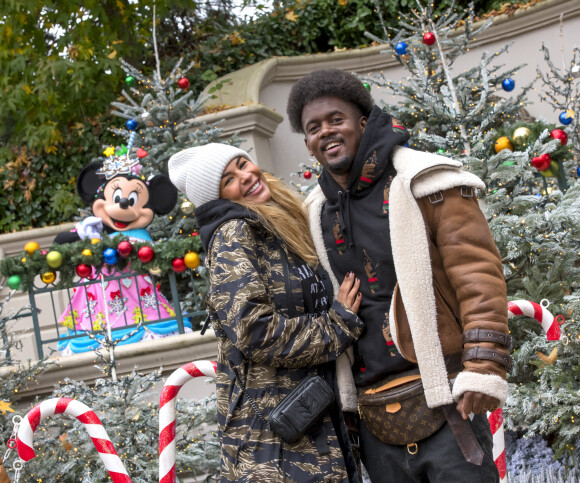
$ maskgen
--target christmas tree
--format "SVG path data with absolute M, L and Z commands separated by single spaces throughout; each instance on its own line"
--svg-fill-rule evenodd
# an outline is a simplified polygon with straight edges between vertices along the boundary
M 144 176 L 154 173 L 167 173 L 167 162 L 172 155 L 184 149 L 213 142 L 224 142 L 238 146 L 241 141 L 235 136 L 230 136 L 226 142 L 221 139 L 222 131 L 218 123 L 210 126 L 195 120 L 203 111 L 206 98 L 202 95 L 195 97 L 186 74 L 195 66 L 192 62 L 183 68 L 181 58 L 164 78 L 161 73 L 160 61 L 157 53 L 155 33 L 153 31 L 153 44 L 155 48 L 156 67 L 150 77 L 125 61 L 120 61 L 126 73 L 126 88 L 122 92 L 122 99 L 112 103 L 114 115 L 126 120 L 125 127 L 111 129 L 115 135 L 128 143 L 122 147 L 131 150 L 131 154 L 140 158 Z M 203 255 L 196 222 L 193 216 L 195 206 L 180 193 L 177 206 L 169 215 L 156 217 L 148 229 L 153 239 L 162 242 L 178 238 L 192 237 L 191 248 L 198 257 L 194 260 L 185 260 L 185 265 L 195 271 L 178 274 L 180 300 L 185 310 L 191 312 L 202 310 L 208 286 L 206 270 L 199 262 Z M 205 316 L 193 321 L 194 329 L 199 326 Z M 177 259 L 184 254 L 177 251 L 173 254 Z
M 13 427 L 11 415 L 15 414 L 15 410 L 12 406 L 20 400 L 20 394 L 34 384 L 46 366 L 43 361 L 37 361 L 26 364 L 18 363 L 12 359 L 13 352 L 21 350 L 21 342 L 13 338 L 9 333 L 10 323 L 30 315 L 30 306 L 23 307 L 15 311 L 10 311 L 4 315 L 5 307 L 15 292 L 13 289 L 0 303 L 0 368 L 3 383 L 0 387 L 0 411 L 3 416 L 0 420 L 0 431 L 2 435 L 2 441 L 6 442 L 9 438 Z
M 580 306 L 580 267 L 577 260 L 580 249 L 580 186 L 576 172 L 578 165 L 577 120 L 578 112 L 578 50 L 574 49 L 573 58 L 567 70 L 559 71 L 549 63 L 549 54 L 543 49 L 550 69 L 544 80 L 544 98 L 560 111 L 565 129 L 543 121 L 536 121 L 523 110 L 529 85 L 516 90 L 513 76 L 520 66 L 503 70 L 495 64 L 508 47 L 500 49 L 492 55 L 483 54 L 478 66 L 457 74 L 452 67 L 458 57 L 467 53 L 470 40 L 483 29 L 489 27 L 489 21 L 474 30 L 472 10 L 462 19 L 451 9 L 435 20 L 431 5 L 418 1 L 418 8 L 410 15 L 400 14 L 401 22 L 394 35 L 385 29 L 384 38 L 371 37 L 385 46 L 409 72 L 409 77 L 398 83 L 380 74 L 364 77 L 369 87 L 385 89 L 395 94 L 400 102 L 383 107 L 411 132 L 410 148 L 440 153 L 462 161 L 466 169 L 478 175 L 488 188 L 479 195 L 503 261 L 509 300 L 523 299 L 537 302 L 546 299 L 553 314 L 565 316 L 561 341 L 548 341 L 539 323 L 525 316 L 510 319 L 515 365 L 509 378 L 510 392 L 505 410 L 506 426 L 522 437 L 541 436 L 555 456 L 577 457 L 575 450 L 579 437 L 580 387 L 578 369 L 580 334 L 577 323 Z M 573 463 L 567 460 L 565 473 Z
M 55 388 L 49 398 L 70 398 L 82 402 L 95 412 L 102 423 L 133 482 L 148 483 L 158 478 L 159 462 L 159 438 L 158 434 L 159 406 L 154 400 L 153 388 L 163 382 L 161 370 L 143 375 L 134 370 L 131 374 L 118 378 L 115 370 L 114 348 L 120 341 L 113 341 L 104 330 L 101 335 L 103 339 L 104 352 L 96 351 L 99 366 L 105 377 L 97 380 L 93 385 L 67 378 Z M 24 464 L 20 475 L 26 481 L 98 482 L 108 480 L 108 472 L 99 457 L 91 437 L 81 421 L 69 417 L 56 415 L 43 422 L 35 433 L 34 446 L 39 449 L 37 457 Z M 178 401 L 176 405 L 176 471 L 179 476 L 205 476 L 210 478 L 219 472 L 220 451 L 216 433 L 217 415 L 215 395 L 199 401 Z M 9 453 L 3 462 L 8 470 L 16 455 Z M 11 425 L 6 425 L 3 432 L 5 442 L 10 436 Z M 19 372 L 19 378 L 27 377 L 27 372 Z

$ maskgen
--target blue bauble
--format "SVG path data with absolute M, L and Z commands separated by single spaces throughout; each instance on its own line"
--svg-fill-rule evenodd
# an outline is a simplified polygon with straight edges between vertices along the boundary
M 511 92 L 515 87 L 515 82 L 514 80 L 510 78 L 507 78 L 503 80 L 502 84 L 502 88 L 507 92 Z
M 404 42 L 398 42 L 395 47 L 395 52 L 399 55 L 405 55 L 407 52 L 407 44 Z
M 113 248 L 108 248 L 104 250 L 103 254 L 103 258 L 104 262 L 110 265 L 112 265 L 116 264 L 118 260 L 118 256 L 117 251 Z
M 577 169 L 577 175 L 580 179 L 580 165 Z
M 568 113 L 567 111 L 563 111 L 559 116 L 559 120 L 561 124 L 566 125 L 567 125 L 571 124 L 573 119 L 570 115 L 570 117 L 568 117 Z
M 136 120 L 132 119 L 131 119 L 127 121 L 126 124 L 127 129 L 131 131 L 135 131 L 138 127 L 138 123 Z

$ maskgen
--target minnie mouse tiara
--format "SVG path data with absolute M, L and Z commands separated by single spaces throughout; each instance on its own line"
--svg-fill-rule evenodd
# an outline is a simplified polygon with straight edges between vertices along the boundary
M 114 154 L 107 157 L 103 163 L 103 167 L 96 171 L 96 175 L 104 175 L 108 180 L 118 175 L 125 174 L 132 174 L 136 176 L 138 175 L 142 167 L 139 163 L 139 159 L 130 159 L 128 155 L 118 155 Z

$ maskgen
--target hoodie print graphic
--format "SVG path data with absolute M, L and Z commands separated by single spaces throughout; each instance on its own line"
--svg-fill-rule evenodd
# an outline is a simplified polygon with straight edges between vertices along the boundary
M 397 134 L 406 135 L 407 132 L 405 128 L 402 126 L 393 123 L 395 122 L 397 122 L 393 117 L 393 122 L 392 128 L 394 133 Z
M 389 199 L 390 187 L 393 179 L 393 175 L 389 175 L 388 179 L 385 185 L 385 187 L 383 191 L 383 201 L 382 210 L 383 214 L 388 214 L 389 210 Z
M 342 254 L 346 249 L 344 236 L 344 232 L 342 228 L 342 224 L 341 224 L 339 212 L 337 211 L 335 215 L 335 219 L 333 225 L 333 233 L 335 241 L 335 246 L 339 254 Z
M 363 248 L 364 263 L 364 267 L 367 278 L 371 292 L 374 293 L 378 290 L 379 286 L 378 275 L 378 263 L 375 263 L 368 254 L 365 248 Z
M 383 168 L 378 168 L 378 163 L 376 150 L 374 150 L 370 156 L 365 161 L 362 168 L 360 177 L 357 183 L 355 192 L 359 192 L 369 187 L 374 181 L 376 179 L 380 177 L 383 171 Z
M 383 326 L 382 330 L 386 343 L 390 357 L 396 357 L 397 353 L 396 347 L 392 338 L 391 333 L 389 321 L 389 314 L 388 311 L 385 315 L 385 319 L 383 322 Z

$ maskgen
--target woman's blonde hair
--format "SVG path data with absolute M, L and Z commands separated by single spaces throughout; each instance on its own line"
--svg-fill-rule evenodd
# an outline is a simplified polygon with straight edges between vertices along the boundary
M 302 202 L 297 193 L 286 185 L 281 180 L 266 172 L 263 173 L 271 193 L 271 200 L 264 204 L 255 204 L 244 202 L 239 203 L 256 213 L 268 231 L 280 238 L 287 244 L 289 250 L 313 267 L 318 266 L 318 259 L 310 231 L 306 214 L 302 207 Z

